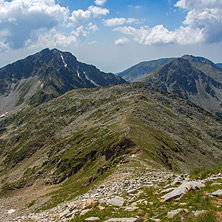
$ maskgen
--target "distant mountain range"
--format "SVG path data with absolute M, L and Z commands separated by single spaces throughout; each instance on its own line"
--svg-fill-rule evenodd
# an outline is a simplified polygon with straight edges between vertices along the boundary
M 132 82 L 134 82 L 144 77 L 151 72 L 164 65 L 170 61 L 171 61 L 175 58 L 164 58 L 156 60 L 142 62 L 138 64 L 133 66 L 122 72 L 121 72 L 117 74 L 126 80 Z
M 63 52 L 56 49 L 51 50 L 45 49 L 40 52 L 6 66 L 0 69 L 0 115 L 4 115 L 4 112 L 7 112 L 21 108 L 28 104 L 36 106 L 42 103 L 65 93 L 73 89 L 82 88 L 92 88 L 100 86 L 107 86 L 120 84 L 127 82 L 120 77 L 110 73 L 106 73 L 102 72 L 94 66 L 78 62 L 75 56 L 68 52 Z
M 133 81 L 137 80 L 155 88 L 165 91 L 178 94 L 180 96 L 192 102 L 201 107 L 207 111 L 222 118 L 222 69 L 208 59 L 201 57 L 196 57 L 189 55 L 185 55 L 180 58 L 168 59 L 164 59 L 141 63 L 119 74 L 121 76 L 127 79 L 131 79 Z M 157 68 L 150 72 L 151 66 Z M 148 74 L 140 79 L 139 78 L 144 75 L 144 72 Z M 130 78 L 133 76 L 133 79 Z

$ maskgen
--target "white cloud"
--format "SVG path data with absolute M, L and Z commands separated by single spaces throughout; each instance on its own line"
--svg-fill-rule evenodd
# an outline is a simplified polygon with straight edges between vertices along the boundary
M 134 40 L 139 43 L 142 44 L 149 45 L 163 43 L 177 43 L 182 45 L 185 44 L 193 44 L 202 41 L 202 35 L 201 30 L 190 30 L 189 27 L 181 27 L 178 29 L 174 31 L 170 31 L 166 29 L 163 25 L 158 25 L 152 28 L 151 28 L 147 26 L 139 27 L 141 28 L 137 29 L 131 26 L 127 26 L 115 28 L 114 31 L 119 31 L 124 34 L 133 36 Z
M 190 0 L 180 0 L 174 5 L 177 7 L 185 9 L 188 11 L 184 24 L 185 25 L 191 29 L 202 29 L 203 31 L 203 36 L 205 41 L 208 42 L 221 42 L 222 40 L 222 1 L 220 0 L 194 0 L 196 1 Z
M 74 24 L 75 23 L 76 23 L 87 20 L 91 17 L 91 12 L 87 10 L 85 11 L 84 11 L 80 9 L 79 10 L 75 10 L 72 12 L 72 16 L 70 18 Z
M 9 46 L 13 48 L 19 48 L 23 46 L 25 41 L 30 37 L 32 32 L 36 30 L 45 28 L 46 29 L 50 29 L 54 27 L 60 23 L 60 24 L 64 22 L 68 19 L 69 11 L 68 9 L 57 4 L 56 4 L 54 0 L 14 0 L 12 1 L 0 0 L 0 30 L 7 29 L 7 35 L 0 33 L 0 41 L 3 39 L 8 42 Z
M 179 0 L 174 6 L 187 10 L 187 15 L 182 25 L 178 28 L 174 30 L 170 30 L 166 29 L 163 25 L 159 25 L 152 27 L 143 26 L 138 29 L 131 26 L 120 27 L 113 30 L 132 36 L 134 40 L 141 44 L 152 45 L 150 44 L 169 43 L 176 43 L 182 45 L 199 43 L 204 42 L 210 43 L 217 42 L 222 42 L 222 0 Z M 117 20 L 106 20 L 106 25 L 111 26 L 117 24 L 118 22 Z M 123 24 L 125 20 L 119 20 L 119 22 Z
M 55 28 L 52 28 L 49 32 L 45 33 L 39 34 L 37 40 L 34 42 L 30 39 L 26 41 L 26 46 L 29 48 L 43 48 L 47 47 L 52 48 L 56 47 L 61 48 L 66 48 L 72 45 L 78 45 L 82 40 L 88 36 L 89 32 L 85 30 L 83 26 L 80 26 L 74 30 L 70 33 L 67 33 L 65 34 L 56 30 Z
M 99 6 L 101 6 L 105 4 L 107 0 L 95 0 L 95 2 L 94 3 Z
M 112 18 L 110 19 L 104 20 L 104 25 L 107 26 L 117 26 L 125 24 L 128 24 L 137 23 L 138 25 L 139 21 L 137 19 L 133 18 L 127 18 L 129 19 L 123 18 Z
M 105 15 L 109 14 L 109 10 L 108 9 L 95 6 L 91 6 L 87 9 L 92 13 L 93 17 L 105 16 Z
M 95 24 L 91 23 L 89 23 L 87 27 L 87 29 L 92 31 L 95 32 L 99 29 L 98 28 Z
M 38 35 L 37 41 L 34 42 L 30 40 L 30 39 L 26 41 L 26 46 L 29 48 L 43 48 L 50 47 L 48 48 L 61 47 L 68 47 L 68 46 L 73 44 L 77 44 L 78 41 L 77 38 L 74 33 L 70 34 L 71 35 L 66 35 L 60 32 L 56 31 L 56 29 L 54 28 L 49 31 L 49 32 Z
M 129 39 L 125 37 L 121 37 L 123 38 L 120 38 L 115 41 L 115 45 L 123 45 L 129 42 Z

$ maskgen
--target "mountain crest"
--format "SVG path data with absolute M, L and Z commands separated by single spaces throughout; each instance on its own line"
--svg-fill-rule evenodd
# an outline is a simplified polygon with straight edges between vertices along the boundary
M 28 105 L 37 105 L 63 94 L 73 89 L 82 88 L 92 88 L 100 86 L 107 86 L 120 84 L 127 82 L 120 77 L 110 73 L 105 73 L 101 71 L 94 66 L 78 62 L 75 56 L 68 52 L 63 52 L 57 49 L 51 49 L 46 48 L 39 52 L 24 59 L 18 61 L 0 69 L 0 102 L 1 106 L 0 111 L 0 115 L 5 112 L 8 112 L 12 110 L 16 110 L 20 105 L 24 106 Z

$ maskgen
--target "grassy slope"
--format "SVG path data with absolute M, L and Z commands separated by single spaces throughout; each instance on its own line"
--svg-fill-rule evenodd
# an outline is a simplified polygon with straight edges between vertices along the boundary
M 72 198 L 90 187 L 93 181 L 101 180 L 119 162 L 127 159 L 127 155 L 140 151 L 140 159 L 156 167 L 162 165 L 172 170 L 186 172 L 195 167 L 211 165 L 221 158 L 222 153 L 221 146 L 221 122 L 202 110 L 179 97 L 153 90 L 140 84 L 128 84 L 112 87 L 77 90 L 68 93 L 31 110 L 26 110 L 12 117 L 0 121 L 0 129 L 4 129 L 0 137 L 0 167 L 2 187 L 2 195 L 7 194 L 11 191 L 31 185 L 39 178 L 45 184 L 60 184 L 60 189 L 53 193 L 54 197 L 45 208 L 49 208 L 66 199 Z

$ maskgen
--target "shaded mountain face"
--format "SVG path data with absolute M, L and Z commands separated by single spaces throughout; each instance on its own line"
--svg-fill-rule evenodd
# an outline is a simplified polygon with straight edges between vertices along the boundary
M 181 58 L 176 59 L 172 61 L 160 68 L 151 73 L 142 79 L 140 81 L 150 86 L 163 90 L 167 92 L 175 93 L 184 98 L 192 102 L 201 107 L 207 111 L 222 118 L 222 70 L 210 61 L 204 58 L 185 55 Z
M 157 90 L 140 83 L 131 83 L 108 87 L 100 87 L 92 89 L 80 89 L 71 91 L 57 98 L 42 104 L 35 108 L 24 110 L 10 117 L 4 118 L 0 121 L 0 181 L 0 191 L 4 193 L 19 189 L 39 182 L 42 188 L 49 185 L 59 184 L 65 181 L 60 188 L 66 192 L 72 188 L 72 193 L 79 192 L 94 181 L 100 180 L 101 175 L 113 168 L 119 163 L 132 165 L 136 162 L 157 168 L 163 167 L 180 172 L 188 172 L 194 168 L 214 164 L 222 159 L 222 134 L 221 121 L 192 103 L 176 95 Z M 60 194 L 59 201 L 63 200 L 64 196 Z
M 173 60 L 173 58 L 164 58 L 162 59 L 154 60 L 152 61 L 142 62 L 118 74 L 120 76 L 126 80 L 132 82 L 134 82 L 142 78 L 151 72 L 155 70 L 169 62 Z
M 62 52 L 56 49 L 51 50 L 45 49 L 40 52 L 6 66 L 0 69 L 0 115 L 4 112 L 17 108 L 21 105 L 27 104 L 32 105 L 37 105 L 63 94 L 68 91 L 79 88 L 92 88 L 100 86 L 106 86 L 120 84 L 126 82 L 122 78 L 113 74 L 102 72 L 94 66 L 85 64 L 77 61 L 76 57 L 67 52 Z
M 222 69 L 222 63 L 217 63 L 216 65 L 220 68 Z

